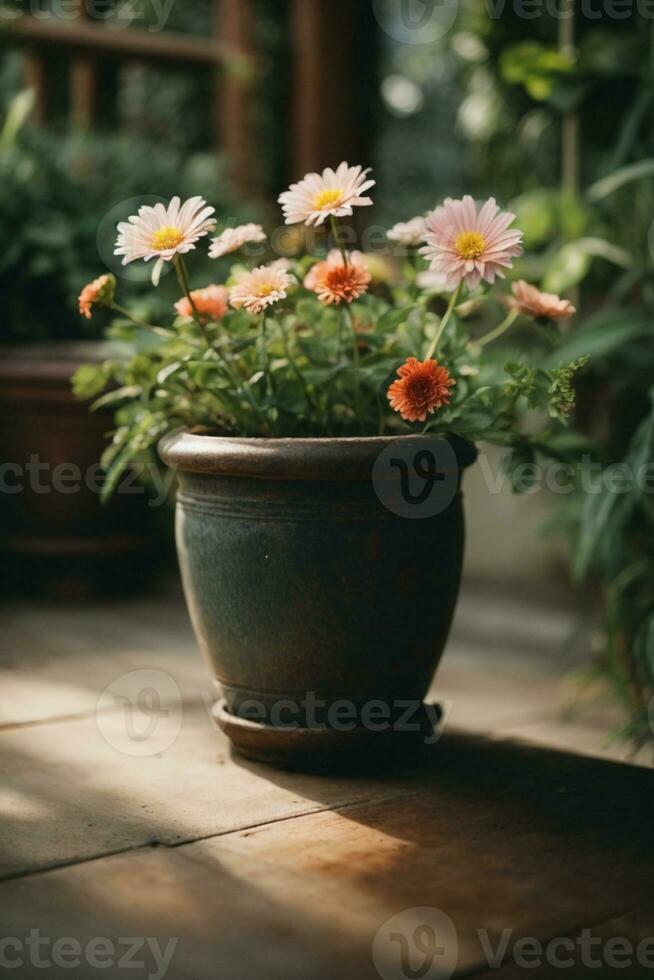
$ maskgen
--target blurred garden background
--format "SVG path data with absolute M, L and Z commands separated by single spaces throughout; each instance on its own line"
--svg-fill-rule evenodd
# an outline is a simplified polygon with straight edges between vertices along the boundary
M 654 684 L 654 13 L 629 2 L 539 2 L 388 0 L 111 0 L 96 3 L 74 0 L 6 0 L 0 11 L 0 217 L 4 239 L 0 260 L 4 365 L 0 370 L 0 450 L 8 463 L 16 459 L 16 407 L 28 386 L 33 419 L 51 415 L 54 372 L 15 366 L 58 357 L 43 342 L 99 342 L 108 323 L 102 312 L 89 322 L 77 313 L 77 296 L 83 284 L 117 263 L 111 256 L 116 223 L 134 211 L 134 201 L 200 194 L 216 207 L 220 224 L 259 219 L 271 229 L 281 224 L 275 199 L 291 180 L 344 159 L 372 166 L 377 183 L 372 224 L 382 229 L 435 207 L 445 196 L 492 196 L 515 212 L 530 257 L 516 264 L 515 274 L 574 301 L 579 310 L 556 355 L 562 360 L 592 355 L 579 383 L 576 439 L 581 463 L 597 482 L 567 495 L 543 492 L 515 501 L 509 487 L 493 496 L 478 472 L 468 486 L 469 549 L 466 580 L 509 592 L 553 595 L 566 606 L 592 611 L 571 667 L 592 667 L 622 708 L 621 730 L 637 745 L 650 739 Z M 153 561 L 170 568 L 170 514 L 148 514 L 147 534 L 141 516 L 114 515 L 120 542 L 107 515 L 99 533 L 94 500 L 81 524 L 86 550 L 71 545 L 83 506 L 58 514 L 66 524 L 65 547 L 42 500 L 2 494 L 2 536 L 7 554 L 29 556 L 21 581 L 29 592 L 38 556 L 58 560 L 58 576 L 82 559 L 83 577 L 98 563 L 128 561 L 139 588 L 149 587 Z M 155 295 L 147 268 L 131 269 L 119 278 L 123 300 L 137 300 L 143 317 L 155 316 L 179 297 L 171 276 Z M 84 443 L 89 460 L 108 420 L 83 440 L 81 414 L 66 403 L 71 426 L 57 446 Z M 80 358 L 101 356 L 90 347 L 60 348 L 64 372 Z M 517 346 L 539 343 L 528 328 L 514 335 L 500 354 L 508 361 Z M 626 465 L 633 474 L 649 466 L 649 479 L 615 486 Z M 40 450 L 27 420 L 18 428 L 30 452 Z

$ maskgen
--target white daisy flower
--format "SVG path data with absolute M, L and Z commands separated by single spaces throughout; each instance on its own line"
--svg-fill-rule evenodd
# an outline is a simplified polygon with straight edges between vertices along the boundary
M 445 291 L 447 287 L 447 276 L 443 273 L 429 269 L 418 273 L 416 277 L 416 285 L 420 288 L 425 290 L 438 292 Z
M 258 243 L 266 241 L 267 237 L 261 225 L 255 224 L 247 224 L 234 228 L 227 228 L 217 237 L 212 240 L 209 251 L 209 257 L 216 259 L 239 250 L 247 243 Z
M 336 170 L 327 167 L 321 175 L 317 173 L 310 173 L 300 182 L 292 185 L 289 190 L 280 195 L 279 202 L 282 206 L 286 224 L 304 223 L 308 225 L 322 225 L 330 215 L 337 217 L 352 216 L 354 207 L 373 205 L 372 199 L 364 196 L 365 192 L 374 186 L 376 181 L 367 179 L 371 168 L 364 170 L 361 166 L 351 167 L 344 161 Z
M 250 314 L 258 314 L 264 312 L 266 308 L 286 298 L 288 289 L 294 284 L 295 279 L 277 262 L 259 267 L 250 272 L 243 272 L 238 276 L 236 284 L 230 291 L 230 304 L 237 309 L 245 308 Z
M 293 264 L 292 260 L 286 257 L 282 257 L 275 260 L 269 263 L 267 267 L 274 269 L 281 269 L 282 271 L 289 272 L 293 268 Z
M 396 242 L 407 247 L 415 247 L 421 244 L 424 240 L 426 229 L 426 218 L 418 216 L 407 222 L 397 224 L 387 232 L 387 238 L 391 241 Z
M 213 207 L 209 207 L 200 196 L 187 200 L 182 206 L 179 197 L 174 197 L 167 208 L 160 202 L 153 206 L 142 206 L 137 215 L 130 216 L 127 222 L 118 223 L 118 237 L 113 254 L 123 256 L 123 266 L 137 259 L 149 260 L 156 259 L 152 274 L 153 285 L 158 285 L 164 262 L 172 260 L 176 254 L 184 254 L 195 248 L 195 242 L 215 229 L 215 220 L 210 217 L 216 212 Z

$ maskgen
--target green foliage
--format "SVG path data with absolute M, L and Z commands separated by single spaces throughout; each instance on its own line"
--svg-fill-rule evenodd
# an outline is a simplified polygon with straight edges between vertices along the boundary
M 485 79 L 485 99 L 495 107 L 483 129 L 467 128 L 479 182 L 497 189 L 523 188 L 514 206 L 532 254 L 523 261 L 520 273 L 558 294 L 574 288 L 579 308 L 591 312 L 567 337 L 565 343 L 541 361 L 546 372 L 590 353 L 591 361 L 581 378 L 579 423 L 602 455 L 589 454 L 581 482 L 587 489 L 561 506 L 559 524 L 578 545 L 573 561 L 576 575 L 600 582 L 605 600 L 606 646 L 598 665 L 624 703 L 628 719 L 623 734 L 637 743 L 654 739 L 648 705 L 654 693 L 653 659 L 654 545 L 652 493 L 624 480 L 624 467 L 653 467 L 650 391 L 654 374 L 654 286 L 651 224 L 654 211 L 654 131 L 651 124 L 654 95 L 654 35 L 638 16 L 617 21 L 607 13 L 593 20 L 577 9 L 574 47 L 564 54 L 557 50 L 557 23 L 547 16 L 530 22 L 530 40 L 525 40 L 524 21 L 510 16 L 493 19 L 468 17 L 468 29 L 481 39 L 487 55 L 483 65 L 461 61 L 460 76 L 470 99 L 481 71 Z M 567 159 L 579 173 L 581 192 L 561 194 L 560 148 L 563 114 L 575 112 L 579 145 L 568 142 Z M 530 460 L 531 447 L 515 447 L 509 467 Z M 566 409 L 566 383 L 563 375 L 560 396 Z
M 72 385 L 74 395 L 81 400 L 89 400 L 100 394 L 110 383 L 115 373 L 119 368 L 119 364 L 108 360 L 98 364 L 85 364 L 78 369 L 74 376 Z
M 597 203 L 603 200 L 630 183 L 644 179 L 654 177 L 654 159 L 645 159 L 618 169 L 590 186 L 587 191 L 587 197 L 590 202 Z
M 640 15 L 619 19 L 598 7 L 592 14 L 575 5 L 574 46 L 559 51 L 560 19 L 545 11 L 527 21 L 508 4 L 494 4 L 502 16 L 489 16 L 489 7 L 475 0 L 463 5 L 448 36 L 403 57 L 398 51 L 390 69 L 419 84 L 426 106 L 409 119 L 393 123 L 398 149 L 392 168 L 400 174 L 406 144 L 412 144 L 411 178 L 424 183 L 423 168 L 454 196 L 473 185 L 478 197 L 491 193 L 506 201 L 519 189 L 512 205 L 530 253 L 516 265 L 518 274 L 556 294 L 574 290 L 574 301 L 584 316 L 560 346 L 540 360 L 546 372 L 590 354 L 592 360 L 579 379 L 581 406 L 577 423 L 584 428 L 575 451 L 588 457 L 588 478 L 618 477 L 616 466 L 632 459 L 635 438 L 642 452 L 651 409 L 648 393 L 654 377 L 654 256 L 651 226 L 654 213 L 654 34 Z M 605 598 L 607 643 L 600 665 L 624 703 L 630 718 L 623 734 L 636 740 L 653 739 L 647 709 L 654 685 L 651 650 L 654 585 L 652 526 L 647 494 L 599 492 L 567 497 L 558 521 L 569 540 L 581 539 L 574 569 L 600 582 Z M 515 444 L 507 463 L 511 472 L 533 461 L 533 444 Z M 568 187 L 561 193 L 563 133 L 567 134 Z M 485 409 L 481 408 L 478 429 L 491 426 Z M 529 396 L 534 379 L 529 369 L 522 381 Z M 470 430 L 479 407 L 480 397 L 471 403 Z M 557 436 L 548 439 L 547 449 L 554 454 Z M 561 407 L 566 408 L 564 377 Z M 571 187 L 576 170 L 579 189 Z M 454 173 L 449 152 L 456 154 Z M 419 206 L 431 204 L 424 194 Z M 575 113 L 564 126 L 564 114 Z
M 652 336 L 654 329 L 654 316 L 646 309 L 625 310 L 615 309 L 606 309 L 588 318 L 569 335 L 563 347 L 559 348 L 550 357 L 546 363 L 562 355 L 570 360 L 574 360 L 587 354 L 592 358 L 594 370 L 601 370 L 604 358 L 613 357 L 620 351 L 642 340 L 646 342 Z
M 62 135 L 41 131 L 24 124 L 29 99 L 23 94 L 11 103 L 0 138 L 0 223 L 7 233 L 0 257 L 0 288 L 3 298 L 2 340 L 69 338 L 97 334 L 98 327 L 78 317 L 76 298 L 83 285 L 97 274 L 98 262 L 109 257 L 99 255 L 98 229 L 106 215 L 122 201 L 150 194 L 169 200 L 174 194 L 200 193 L 216 207 L 220 221 L 239 216 L 240 210 L 211 154 L 186 155 L 179 149 L 127 135 L 108 136 Z M 141 297 L 150 308 L 157 309 L 157 299 L 152 300 L 149 282 L 123 282 L 130 300 Z M 119 213 L 106 228 L 102 249 L 110 254 L 115 222 L 125 216 Z
M 575 406 L 576 394 L 573 384 L 576 374 L 589 362 L 589 356 L 583 356 L 577 360 L 566 365 L 561 366 L 553 372 L 543 372 L 549 380 L 549 386 L 547 390 L 548 403 L 547 408 L 551 417 L 563 421 L 568 420 Z
M 650 708 L 654 694 L 653 602 L 654 598 L 654 388 L 650 387 L 654 373 L 654 334 L 652 330 L 653 310 L 606 311 L 588 320 L 557 353 L 569 356 L 584 348 L 592 353 L 592 368 L 584 378 L 594 396 L 598 422 L 588 426 L 603 446 L 601 462 L 589 462 L 582 476 L 579 513 L 573 524 L 577 540 L 572 568 L 578 581 L 592 576 L 602 582 L 605 605 L 606 645 L 597 665 L 624 704 L 628 722 L 621 734 L 638 745 L 653 741 Z
M 242 310 L 231 310 L 216 322 L 199 322 L 179 317 L 168 328 L 150 327 L 121 318 L 109 331 L 111 337 L 131 346 L 130 356 L 82 368 L 75 377 L 75 392 L 81 397 L 96 397 L 94 408 L 113 406 L 118 426 L 102 462 L 109 471 L 104 495 L 111 494 L 125 468 L 169 431 L 179 427 L 200 431 L 252 437 L 304 437 L 373 435 L 425 431 L 518 447 L 532 446 L 532 453 L 547 453 L 548 441 L 566 421 L 573 402 L 572 378 L 583 362 L 545 370 L 510 363 L 503 372 L 469 333 L 475 318 L 463 320 L 455 313 L 445 325 L 443 299 L 432 293 L 421 293 L 411 280 L 392 288 L 381 284 L 351 306 L 334 307 L 321 304 L 314 294 L 296 285 L 286 301 L 264 315 L 253 316 Z M 386 394 L 399 366 L 410 357 L 426 358 L 439 337 L 437 355 L 456 381 L 450 403 L 427 417 L 427 422 L 410 424 L 391 410 Z M 536 410 L 551 421 L 535 440 L 523 430 L 523 418 Z M 302 259 L 294 270 L 300 282 L 307 263 Z M 235 266 L 231 275 L 241 275 L 243 267 Z M 481 296 L 469 307 L 477 311 Z
M 572 385 L 575 375 L 585 366 L 589 358 L 585 356 L 573 362 L 560 366 L 550 372 L 542 368 L 536 369 L 520 364 L 507 364 L 506 371 L 513 379 L 513 383 L 504 386 L 510 397 L 524 397 L 531 409 L 545 409 L 550 417 L 563 422 L 567 421 L 575 405 L 575 392 Z
M 574 66 L 571 57 L 554 47 L 541 44 L 535 41 L 526 41 L 503 50 L 500 59 L 500 71 L 504 80 L 511 84 L 522 84 L 532 99 L 543 101 L 552 97 L 556 87 L 563 77 L 571 75 Z

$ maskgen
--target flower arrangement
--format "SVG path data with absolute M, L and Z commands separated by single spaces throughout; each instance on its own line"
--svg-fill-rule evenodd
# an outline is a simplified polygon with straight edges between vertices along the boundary
M 267 240 L 260 224 L 225 229 L 209 242 L 211 258 L 236 257 L 226 280 L 192 289 L 185 260 L 215 229 L 214 211 L 199 197 L 146 208 L 119 226 L 115 252 L 126 263 L 152 260 L 155 285 L 167 264 L 175 268 L 181 293 L 168 326 L 146 324 L 116 303 L 116 278 L 105 274 L 82 289 L 79 310 L 88 318 L 98 306 L 119 314 L 108 335 L 131 343 L 131 357 L 81 369 L 74 381 L 79 397 L 93 397 L 108 389 L 94 404 L 115 406 L 118 425 L 103 461 L 108 470 L 107 493 L 115 486 L 125 466 L 167 432 L 178 427 L 248 437 L 354 437 L 429 432 L 512 447 L 518 452 L 562 452 L 555 428 L 565 422 L 574 404 L 573 379 L 584 358 L 550 371 L 523 363 L 498 364 L 487 352 L 487 346 L 505 334 L 520 316 L 547 324 L 546 333 L 555 341 L 556 324 L 576 313 L 571 304 L 521 280 L 514 283 L 511 294 L 493 289 L 522 253 L 522 233 L 512 227 L 515 215 L 501 210 L 492 197 L 479 208 L 470 196 L 446 202 L 425 218 L 419 216 L 388 231 L 389 249 L 403 252 L 404 263 L 367 255 L 347 247 L 344 220 L 373 203 L 368 193 L 375 184 L 365 169 L 344 164 L 306 177 L 280 196 L 286 225 L 302 225 L 325 237 L 325 254 L 284 257 L 256 267 L 246 259 L 249 244 Z M 551 421 L 535 435 L 526 435 L 524 418 L 531 410 L 541 410 Z

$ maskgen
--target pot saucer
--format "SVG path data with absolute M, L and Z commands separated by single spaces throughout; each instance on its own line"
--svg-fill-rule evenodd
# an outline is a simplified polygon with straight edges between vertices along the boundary
M 429 706 L 431 715 L 423 708 L 411 726 L 375 731 L 362 727 L 357 727 L 349 731 L 339 731 L 328 727 L 306 728 L 278 727 L 237 717 L 229 711 L 225 699 L 214 703 L 211 713 L 214 722 L 220 730 L 226 734 L 239 754 L 250 760 L 285 769 L 319 772 L 370 769 L 386 769 L 393 765 L 411 766 L 420 760 L 421 750 L 433 744 L 437 736 L 433 721 L 434 715 L 440 720 L 442 712 L 438 705 Z

